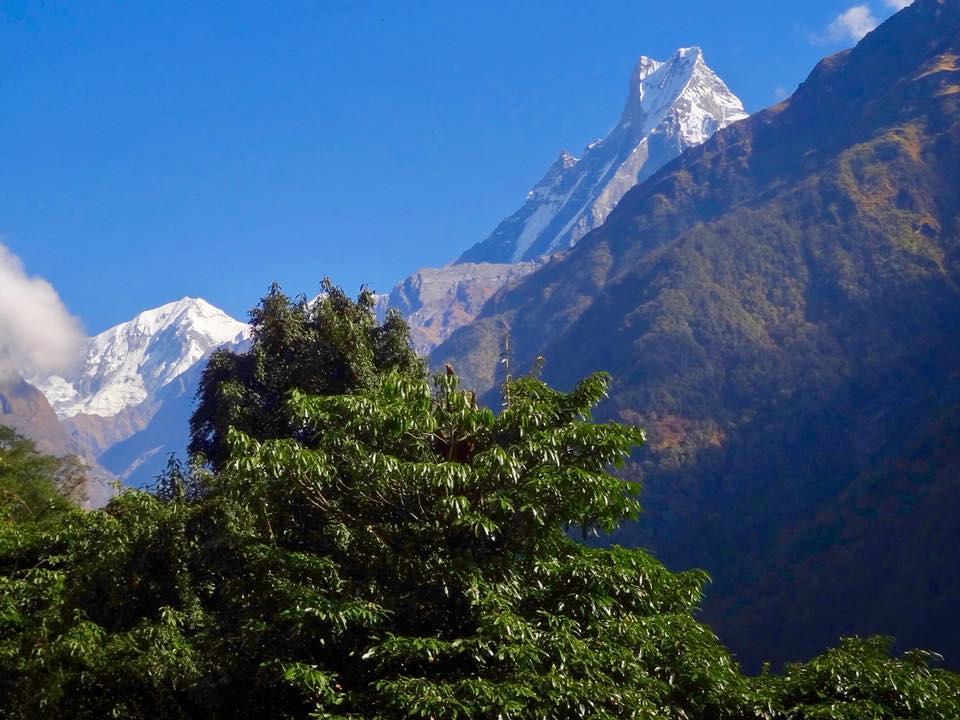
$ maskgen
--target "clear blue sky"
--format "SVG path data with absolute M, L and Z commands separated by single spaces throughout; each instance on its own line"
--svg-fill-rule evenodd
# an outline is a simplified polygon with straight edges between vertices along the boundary
M 381 292 L 420 266 L 445 264 L 481 238 L 520 202 L 562 147 L 577 152 L 616 123 L 631 69 L 641 53 L 665 59 L 678 46 L 699 45 L 714 68 L 754 112 L 801 83 L 818 58 L 854 42 L 843 30 L 888 17 L 896 0 L 873 0 L 828 30 L 836 18 L 860 1 L 759 2 L 755 0 L 468 2 L 298 2 L 15 2 L 0 0 L 0 240 L 23 259 L 29 272 L 48 278 L 91 333 L 182 295 L 201 296 L 241 318 L 273 279 L 292 292 L 314 292 L 325 274 L 352 292 L 364 281 Z

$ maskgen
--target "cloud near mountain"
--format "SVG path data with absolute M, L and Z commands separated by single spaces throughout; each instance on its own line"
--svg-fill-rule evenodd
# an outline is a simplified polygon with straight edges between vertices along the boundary
M 69 313 L 51 284 L 42 278 L 29 276 L 20 259 L 0 242 L 0 376 L 7 376 L 16 371 L 28 376 L 34 376 L 65 372 L 77 363 L 84 338 L 79 321 Z
M 858 41 L 871 31 L 876 28 L 879 23 L 868 5 L 863 4 L 851 7 L 836 17 L 827 28 L 825 36 L 818 41 L 835 43 L 849 41 Z

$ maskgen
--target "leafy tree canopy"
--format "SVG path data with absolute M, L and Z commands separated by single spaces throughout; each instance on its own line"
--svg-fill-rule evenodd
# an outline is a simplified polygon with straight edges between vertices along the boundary
M 960 717 L 960 677 L 929 666 L 930 656 L 917 652 L 893 659 L 884 640 L 850 640 L 807 664 L 791 666 L 782 674 L 747 678 L 710 630 L 694 618 L 705 576 L 702 572 L 673 573 L 641 549 L 587 547 L 574 534 L 607 532 L 639 511 L 635 487 L 610 472 L 645 440 L 639 428 L 591 421 L 590 411 L 608 390 L 606 375 L 589 375 L 571 393 L 559 393 L 534 377 L 508 381 L 501 414 L 478 406 L 452 372 L 435 377 L 432 388 L 417 365 L 399 363 L 399 368 L 370 372 L 363 384 L 324 385 L 326 393 L 289 387 L 266 418 L 220 431 L 224 454 L 214 470 L 172 465 L 157 494 L 125 492 L 100 513 L 68 513 L 54 526 L 0 524 L 0 718 L 480 718 L 708 720 L 762 718 L 767 720 Z M 295 330 L 309 309 L 283 301 Z M 288 331 L 277 328 L 258 331 L 256 344 Z M 279 392 L 279 379 L 250 386 Z M 309 377 L 291 366 L 284 377 Z
M 21 436 L 9 427 L 0 426 L 0 521 L 5 520 L 18 522 L 46 520 L 61 514 L 71 506 L 71 498 L 78 499 L 83 479 L 82 470 L 78 462 L 71 458 L 58 458 L 42 454 L 37 450 L 34 442 Z
M 291 300 L 275 283 L 251 314 L 252 344 L 244 354 L 221 349 L 212 356 L 203 375 L 197 396 L 198 406 L 192 418 L 190 452 L 203 457 L 215 467 L 221 467 L 228 455 L 226 433 L 231 426 L 258 439 L 291 437 L 294 432 L 282 407 L 290 391 L 295 389 L 319 395 L 343 394 L 370 387 L 377 375 L 393 370 L 412 377 L 424 377 L 425 366 L 410 347 L 407 325 L 396 312 L 389 312 L 382 325 L 375 320 L 373 294 L 364 288 L 355 302 L 326 279 L 319 297 L 311 301 L 304 296 Z
M 231 459 L 220 473 L 204 476 L 200 494 L 178 473 L 161 496 L 127 492 L 101 513 L 72 514 L 61 526 L 37 533 L 0 533 L 0 705 L 7 717 L 570 718 L 945 718 L 960 711 L 960 681 L 953 673 L 932 669 L 922 652 L 891 659 L 882 640 L 852 641 L 780 676 L 745 677 L 708 628 L 693 617 L 705 577 L 701 572 L 672 573 L 642 550 L 590 548 L 572 539 L 569 530 L 605 531 L 639 510 L 632 488 L 607 471 L 644 439 L 639 429 L 590 422 L 588 411 L 607 388 L 604 375 L 588 377 L 570 394 L 558 393 L 532 377 L 511 382 L 509 406 L 499 416 L 477 406 L 452 375 L 439 376 L 433 393 L 426 382 L 392 373 L 361 393 L 325 397 L 293 392 L 285 406 L 300 438 L 257 440 L 238 431 L 230 432 Z

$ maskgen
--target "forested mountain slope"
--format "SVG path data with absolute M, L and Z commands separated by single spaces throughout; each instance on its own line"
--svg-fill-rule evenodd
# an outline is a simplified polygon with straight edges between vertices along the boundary
M 480 390 L 496 385 L 503 338 L 509 332 L 514 373 L 531 366 L 542 353 L 545 379 L 565 386 L 591 369 L 608 369 L 616 380 L 604 413 L 646 425 L 652 438 L 633 471 L 645 481 L 645 518 L 617 539 L 651 546 L 672 567 L 703 566 L 716 577 L 704 611 L 719 635 L 749 663 L 803 656 L 846 632 L 895 633 L 904 644 L 933 647 L 960 666 L 960 634 L 953 610 L 960 598 L 957 566 L 960 543 L 960 230 L 960 2 L 918 0 L 847 51 L 823 60 L 789 100 L 715 134 L 626 195 L 605 224 L 511 291 L 494 296 L 479 319 L 456 333 L 433 354 L 434 365 L 449 361 Z

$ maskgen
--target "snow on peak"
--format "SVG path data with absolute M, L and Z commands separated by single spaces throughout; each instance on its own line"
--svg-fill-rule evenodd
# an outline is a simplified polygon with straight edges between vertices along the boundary
M 703 65 L 703 54 L 701 49 L 695 46 L 678 49 L 668 61 L 661 61 L 645 56 L 641 56 L 637 63 L 631 79 L 631 93 L 641 83 L 656 73 L 665 66 L 670 66 L 674 68 L 692 68 L 699 64 Z
M 563 149 L 560 154 L 558 161 L 565 169 L 572 167 L 578 160 L 577 158 L 567 151 Z
M 70 417 L 81 414 L 109 417 L 143 402 L 188 370 L 215 348 L 228 343 L 241 341 L 249 337 L 249 326 L 232 318 L 203 299 L 187 297 L 151 310 L 144 311 L 131 320 L 111 328 L 87 341 L 83 366 L 69 377 L 54 376 L 36 382 L 60 417 Z
M 545 175 L 537 185 L 527 193 L 527 199 L 548 198 L 556 191 L 557 184 L 562 181 L 565 174 L 568 170 L 576 165 L 578 159 L 564 149 L 550 167 Z
M 626 192 L 685 150 L 706 141 L 714 132 L 747 116 L 741 102 L 706 64 L 700 47 L 692 46 L 678 49 L 668 60 L 661 61 L 645 56 L 640 57 L 630 78 L 628 96 L 619 122 L 607 136 L 588 145 L 579 159 L 565 152 L 551 166 L 544 177 L 528 194 L 524 206 L 500 224 L 488 238 L 463 254 L 457 262 L 515 262 L 534 259 L 568 248 L 592 229 L 600 225 Z
M 672 126 L 673 134 L 679 136 L 685 149 L 703 142 L 718 129 L 746 116 L 742 103 L 704 62 L 702 50 L 695 46 L 678 49 L 668 61 L 661 62 L 645 57 L 641 58 L 631 78 L 630 91 L 618 127 L 631 127 L 645 134 L 654 132 L 666 121 Z
M 632 77 L 633 83 L 641 82 L 659 69 L 663 63 L 647 56 L 641 56 L 637 64 Z

